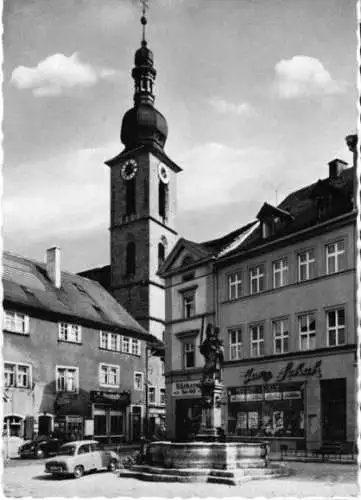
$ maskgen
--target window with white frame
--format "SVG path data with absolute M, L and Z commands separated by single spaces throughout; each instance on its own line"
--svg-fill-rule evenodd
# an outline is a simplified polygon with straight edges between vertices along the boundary
M 193 342 L 188 342 L 183 344 L 183 360 L 184 368 L 190 368 L 195 366 L 195 346 Z
M 121 335 L 114 333 L 110 332 L 100 331 L 100 348 L 103 349 L 119 352 L 121 351 Z
M 149 404 L 155 404 L 156 402 L 156 392 L 155 387 L 149 387 L 148 390 L 148 400 Z
M 79 369 L 75 367 L 71 366 L 56 366 L 56 392 L 78 392 L 79 388 Z
M 274 354 L 280 354 L 288 352 L 289 327 L 289 323 L 288 319 L 279 319 L 272 322 L 273 329 L 274 349 Z
M 300 350 L 308 350 L 316 348 L 316 317 L 314 313 L 307 313 L 299 316 L 298 318 L 299 330 L 300 346 Z
M 229 345 L 229 358 L 230 360 L 234 360 L 241 359 L 242 357 L 243 346 L 242 341 L 242 331 L 239 327 L 238 329 L 229 329 L 228 331 Z
M 137 339 L 132 338 L 131 340 L 132 350 L 132 354 L 135 355 L 139 356 L 140 354 L 140 341 Z
M 239 271 L 232 273 L 227 276 L 228 282 L 228 300 L 234 300 L 240 298 L 242 293 L 242 282 L 241 273 L 242 272 Z
M 327 327 L 328 345 L 331 346 L 343 345 L 346 341 L 345 334 L 345 308 L 339 308 L 333 310 L 327 311 Z
M 81 341 L 81 327 L 80 325 L 65 323 L 61 322 L 60 324 L 59 322 L 59 328 L 58 339 L 62 341 L 78 343 L 82 342 Z
M 345 269 L 345 245 L 343 240 L 342 240 L 326 245 L 326 274 L 332 274 L 341 271 Z
M 120 370 L 119 366 L 102 363 L 99 366 L 99 381 L 100 385 L 109 386 L 119 386 L 120 380 Z
M 125 336 L 123 336 L 122 343 L 122 352 L 126 353 L 130 353 L 130 338 Z
M 144 380 L 143 373 L 141 372 L 134 372 L 134 389 L 140 391 L 144 390 L 143 389 L 143 378 Z
M 161 405 L 165 405 L 165 388 L 161 388 L 160 391 L 160 403 Z
M 274 264 L 273 265 L 273 286 L 274 288 L 278 288 L 284 286 L 288 284 L 288 262 L 287 258 L 282 258 L 272 263 Z
M 29 316 L 24 314 L 12 311 L 4 311 L 4 330 L 16 333 L 25 334 L 29 334 Z
M 183 297 L 183 318 L 187 319 L 190 318 L 195 315 L 195 290 L 190 290 L 182 293 Z
M 20 364 L 22 363 L 18 363 L 4 362 L 4 386 L 7 387 L 30 388 L 31 384 L 31 369 L 30 365 Z
M 313 249 L 298 253 L 298 277 L 299 281 L 304 281 L 312 279 L 315 277 L 315 254 Z
M 259 357 L 264 355 L 264 328 L 263 324 L 259 324 L 255 325 L 251 325 L 250 328 L 250 335 L 251 353 L 251 357 Z
M 56 391 L 59 392 L 72 392 L 70 393 L 78 392 L 79 388 L 79 371 L 77 367 L 72 367 L 56 366 Z
M 250 294 L 254 294 L 262 292 L 264 289 L 264 267 L 263 265 L 259 265 L 252 268 L 251 267 L 249 271 L 250 281 Z

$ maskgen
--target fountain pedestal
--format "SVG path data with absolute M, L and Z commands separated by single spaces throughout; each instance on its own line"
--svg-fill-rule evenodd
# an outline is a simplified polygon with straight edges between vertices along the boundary
M 221 399 L 224 386 L 220 382 L 213 380 L 202 384 L 203 399 L 202 418 L 200 430 L 195 437 L 195 441 L 218 441 L 220 436 L 220 431 L 222 423 L 221 412 Z

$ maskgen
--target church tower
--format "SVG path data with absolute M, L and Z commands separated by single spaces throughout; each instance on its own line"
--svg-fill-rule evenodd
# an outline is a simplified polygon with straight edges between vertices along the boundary
M 164 150 L 168 132 L 167 122 L 165 118 L 154 106 L 154 86 L 156 75 L 152 51 L 148 47 L 145 35 L 146 20 L 143 2 L 143 14 L 141 21 L 143 28 L 143 35 L 140 48 L 135 52 L 134 67 L 131 74 L 134 81 L 134 106 L 124 114 L 121 127 L 121 138 L 124 148 L 117 156 L 106 162 L 111 172 L 110 248 L 111 256 L 111 292 L 117 299 L 139 323 L 151 333 L 161 339 L 164 331 L 165 309 L 165 293 L 163 280 L 157 275 L 158 268 L 173 247 L 178 237 L 175 227 L 176 203 L 176 174 L 182 170 L 167 155 Z

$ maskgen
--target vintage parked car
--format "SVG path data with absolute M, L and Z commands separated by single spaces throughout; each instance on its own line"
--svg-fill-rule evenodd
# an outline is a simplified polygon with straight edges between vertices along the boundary
M 96 441 L 92 440 L 83 440 L 81 441 L 72 441 L 61 446 L 56 457 L 49 459 L 45 462 L 45 472 L 55 475 L 72 475 L 76 478 L 80 478 L 85 472 L 105 469 L 113 472 L 119 465 L 120 457 L 114 451 L 108 450 L 104 450 L 103 445 Z
M 43 458 L 51 456 L 56 454 L 59 450 L 62 444 L 64 444 L 64 439 L 55 438 L 51 438 L 45 435 L 41 435 L 34 439 L 35 440 L 25 442 L 23 445 L 19 447 L 19 453 L 21 458 L 27 458 L 31 457 L 38 458 Z

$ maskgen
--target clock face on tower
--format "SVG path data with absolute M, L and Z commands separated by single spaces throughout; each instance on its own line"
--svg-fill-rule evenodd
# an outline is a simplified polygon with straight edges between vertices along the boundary
M 136 174 L 138 169 L 138 165 L 135 159 L 129 159 L 122 165 L 121 170 L 121 175 L 124 180 L 131 180 Z
M 169 178 L 167 169 L 165 165 L 161 163 L 158 166 L 158 175 L 161 181 L 165 184 L 166 184 L 169 182 Z

